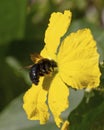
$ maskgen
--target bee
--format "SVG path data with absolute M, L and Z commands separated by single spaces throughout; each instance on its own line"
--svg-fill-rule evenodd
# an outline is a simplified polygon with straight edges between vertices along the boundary
M 30 68 L 30 70 L 29 75 L 32 82 L 33 83 L 36 85 L 38 85 L 39 81 L 39 79 L 41 76 L 45 76 L 45 75 L 49 74 L 54 71 L 54 68 L 58 66 L 57 65 L 55 61 L 53 60 L 47 59 L 49 58 L 44 58 L 38 54 L 32 54 L 30 55 L 31 59 L 35 64 L 29 66 L 26 68 Z

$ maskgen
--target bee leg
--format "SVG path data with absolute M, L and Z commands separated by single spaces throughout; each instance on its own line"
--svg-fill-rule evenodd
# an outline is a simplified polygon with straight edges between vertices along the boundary
M 40 64 L 40 70 L 39 74 L 40 76 L 44 76 L 45 74 L 49 74 L 50 71 L 48 65 L 46 64 Z
M 36 85 L 38 85 L 39 81 L 39 77 L 37 77 L 33 79 L 32 82 Z
M 40 72 L 39 74 L 40 76 L 44 76 L 44 73 Z
M 53 69 L 52 69 L 50 64 L 46 64 L 45 67 L 45 73 L 47 74 L 51 74 L 49 73 L 53 71 Z

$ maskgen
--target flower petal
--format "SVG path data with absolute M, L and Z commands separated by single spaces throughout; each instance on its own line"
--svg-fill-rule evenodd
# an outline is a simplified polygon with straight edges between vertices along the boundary
M 60 43 L 60 38 L 64 35 L 67 30 L 69 25 L 70 25 L 71 19 L 71 12 L 67 10 L 63 12 L 65 13 L 63 14 L 59 12 L 55 13 L 56 12 L 52 13 L 52 14 L 49 21 L 51 22 L 48 24 L 48 27 L 45 33 L 45 38 L 44 40 L 46 44 L 45 47 L 50 58 L 54 59 L 54 60 L 56 59 L 56 55 L 58 47 Z M 40 54 L 44 57 L 45 57 L 43 53 Z
M 65 39 L 61 45 L 58 56 L 58 62 L 59 72 L 61 77 L 63 81 L 72 87 L 78 89 L 84 88 L 88 88 L 90 89 L 98 86 L 100 81 L 100 76 L 101 74 L 99 70 L 99 55 L 97 51 L 96 42 L 95 42 L 91 33 L 89 29 L 83 29 L 73 33 L 72 33 L 68 36 Z
M 56 123 L 59 128 L 62 122 L 63 122 L 60 116 L 63 111 L 67 108 L 68 108 L 68 104 L 69 106 L 68 102 L 69 90 L 67 86 L 63 83 L 58 74 L 56 74 L 56 75 L 51 83 L 50 89 L 49 90 L 48 103 L 51 111 L 54 117 Z
M 67 119 L 62 126 L 61 130 L 68 130 L 69 128 L 70 123 Z
M 42 88 L 42 86 L 43 78 L 40 78 L 40 82 L 38 86 L 34 86 L 36 85 L 32 84 L 32 87 L 25 93 L 24 98 L 24 102 L 23 107 L 26 113 L 27 113 L 28 119 L 33 120 L 40 120 L 40 124 L 45 124 L 46 122 L 49 118 L 48 108 L 45 102 L 46 102 L 47 92 L 47 91 Z

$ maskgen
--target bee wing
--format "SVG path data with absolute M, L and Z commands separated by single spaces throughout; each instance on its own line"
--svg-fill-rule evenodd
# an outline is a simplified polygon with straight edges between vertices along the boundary
M 21 71 L 25 69 L 30 69 L 33 65 L 34 64 L 26 66 L 20 68 L 19 70 Z
M 42 59 L 43 59 L 43 57 L 36 53 L 32 53 L 34 54 L 30 54 L 30 56 L 31 60 L 35 63 Z
M 34 64 L 23 67 L 25 69 L 30 69 L 33 65 Z

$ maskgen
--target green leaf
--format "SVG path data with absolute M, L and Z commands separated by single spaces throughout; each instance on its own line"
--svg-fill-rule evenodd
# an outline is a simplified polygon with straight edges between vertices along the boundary
M 37 121 L 32 121 L 28 120 L 24 111 L 23 112 L 22 103 L 23 105 L 22 99 L 23 95 L 21 95 L 21 96 L 11 102 L 3 112 L 1 113 L 0 118 L 0 130 L 25 130 L 27 129 L 32 130 L 36 128 L 40 129 L 38 130 L 43 130 L 41 129 L 46 128 L 46 130 L 47 130 L 51 127 L 49 126 L 52 126 L 54 130 L 55 127 L 56 129 L 57 130 L 57 128 L 54 123 L 53 125 L 51 121 L 48 125 L 44 126 L 46 125 L 41 125 L 41 127 Z
M 24 112 L 22 107 L 23 103 L 23 98 L 22 100 L 23 96 L 22 94 L 21 96 L 13 100 L 4 110 L 1 114 L 0 117 L 0 130 L 29 130 L 27 129 L 32 130 L 36 129 L 41 130 L 50 130 L 48 129 L 52 130 L 55 129 L 53 130 L 58 130 L 58 128 L 57 128 L 53 119 L 51 115 L 51 117 L 47 124 L 43 125 L 40 125 L 38 121 L 33 121 L 27 120 L 27 118 L 25 112 Z M 70 106 L 68 110 L 64 113 L 62 115 L 63 118 L 66 119 L 67 119 L 68 116 L 71 111 L 77 107 L 77 106 L 81 101 L 83 97 L 83 91 L 80 91 L 70 90 L 71 94 L 70 95 Z M 75 100 L 78 99 L 77 101 Z
M 19 39 L 23 38 L 24 34 L 25 21 L 26 13 L 26 5 L 27 1 L 25 0 L 10 0 L 12 1 L 4 0 L 6 1 L 2 0 L 0 2 L 0 44 L 8 43 L 8 42 L 12 40 Z
M 102 94 L 99 92 L 95 91 L 94 94 L 95 95 L 91 98 L 90 99 L 88 103 L 86 102 L 86 98 L 83 99 L 83 100 L 77 109 L 70 114 L 69 119 L 71 123 L 70 128 L 70 130 L 102 130 L 104 129 L 104 123 L 103 124 L 103 125 L 101 125 L 103 120 L 103 123 L 104 121 L 104 117 L 103 119 L 104 115 L 104 98 L 103 94 Z M 97 126 L 99 128 L 96 128 L 96 124 Z
M 17 59 L 13 57 L 10 56 L 6 58 L 6 62 L 12 69 L 15 73 L 17 75 L 20 77 L 21 77 L 26 81 L 24 82 L 28 84 L 26 85 L 31 85 L 31 82 L 29 76 L 29 72 L 28 72 L 25 70 L 24 69 Z
M 73 111 L 76 107 L 77 108 L 79 104 L 80 104 L 83 99 L 84 95 L 84 90 L 75 90 L 71 88 L 70 89 L 69 102 L 69 112 L 70 114 L 72 110 Z M 77 100 L 76 101 L 76 99 L 77 99 Z

